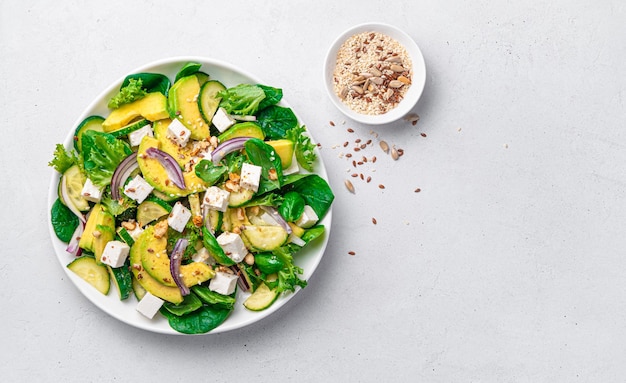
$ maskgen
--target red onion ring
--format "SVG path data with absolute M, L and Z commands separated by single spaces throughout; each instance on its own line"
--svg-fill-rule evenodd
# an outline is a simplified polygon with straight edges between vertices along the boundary
M 133 171 L 138 168 L 137 158 L 135 152 L 124 159 L 116 168 L 113 174 L 111 182 L 111 195 L 114 200 L 119 200 L 121 197 L 120 189 Z
M 170 272 L 172 275 L 174 281 L 180 290 L 183 296 L 190 294 L 189 288 L 185 285 L 181 279 L 180 273 L 180 269 L 183 256 L 185 250 L 189 243 L 188 239 L 184 238 L 180 238 L 176 242 L 170 257 Z
M 221 160 L 228 154 L 237 150 L 243 149 L 245 142 L 253 137 L 236 137 L 219 144 L 216 148 L 211 154 L 211 158 L 214 165 L 218 165 Z
M 171 155 L 156 148 L 152 147 L 147 149 L 145 153 L 149 158 L 153 158 L 159 161 L 159 162 L 165 169 L 174 184 L 181 189 L 186 189 L 184 177 L 182 171 L 180 167 L 176 161 Z
M 286 230 L 288 234 L 289 234 L 293 233 L 291 228 L 287 222 L 280 214 L 276 208 L 272 206 L 265 206 L 261 205 L 260 207 L 266 212 L 271 215 L 278 224 Z

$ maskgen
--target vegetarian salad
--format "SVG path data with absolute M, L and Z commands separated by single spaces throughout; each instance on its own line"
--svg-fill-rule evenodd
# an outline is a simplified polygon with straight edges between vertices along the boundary
M 191 62 L 181 67 L 173 82 L 161 73 L 138 73 L 127 76 L 116 95 L 108 101 L 108 116 L 88 116 L 76 127 L 72 148 L 57 144 L 50 166 L 59 172 L 58 197 L 51 207 L 51 223 L 57 237 L 67 244 L 67 252 L 73 256 L 67 267 L 106 296 L 115 289 L 119 300 L 136 300 L 136 311 L 149 318 L 162 314 L 175 331 L 189 334 L 206 333 L 222 324 L 233 311 L 238 295 L 247 310 L 260 311 L 270 307 L 281 294 L 287 294 L 307 285 L 302 269 L 294 263 L 299 251 L 325 234 L 326 229 L 320 222 L 330 209 L 334 196 L 326 180 L 315 172 L 316 156 L 314 143 L 291 109 L 280 105 L 283 90 L 260 84 L 241 84 L 229 88 L 203 71 L 199 63 Z

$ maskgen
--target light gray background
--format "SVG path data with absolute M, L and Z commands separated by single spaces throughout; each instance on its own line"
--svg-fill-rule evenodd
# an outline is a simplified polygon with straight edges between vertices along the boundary
M 4 1 L 0 4 L 1 193 L 0 330 L 0 373 L 3 381 L 211 381 L 345 381 L 522 382 L 623 381 L 626 375 L 626 283 L 625 230 L 626 134 L 626 7 L 622 1 L 597 0 L 515 1 L 231 1 L 94 2 Z M 107 86 L 136 67 L 158 59 L 181 55 L 199 55 L 231 62 L 281 88 L 322 147 L 322 152 L 336 196 L 330 244 L 309 286 L 274 315 L 241 331 L 197 337 L 164 336 L 141 331 L 111 318 L 86 300 L 66 277 L 51 248 L 46 219 L 47 191 L 52 171 L 47 165 L 55 143 L 63 140 L 84 108 Z M 322 65 L 327 48 L 344 29 L 369 20 L 387 22 L 406 30 L 423 50 L 429 75 L 423 97 L 414 111 L 422 117 L 415 127 L 403 121 L 373 130 L 383 139 L 405 151 L 396 163 L 374 146 L 365 152 L 379 160 L 359 171 L 374 178 L 370 184 L 356 180 L 354 196 L 342 186 L 352 165 L 340 155 L 343 141 L 373 138 L 370 127 L 349 122 L 332 107 L 322 84 Z

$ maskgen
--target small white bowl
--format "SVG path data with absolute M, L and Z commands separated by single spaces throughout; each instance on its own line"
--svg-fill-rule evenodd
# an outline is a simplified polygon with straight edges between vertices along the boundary
M 426 70 L 423 56 L 419 48 L 412 38 L 400 29 L 384 23 L 365 23 L 354 26 L 342 33 L 333 43 L 327 53 L 324 68 L 324 83 L 330 99 L 341 112 L 351 119 L 365 124 L 378 125 L 390 123 L 403 117 L 414 107 L 421 96 L 425 85 L 426 77 Z M 404 46 L 412 61 L 412 71 L 411 86 L 398 106 L 384 114 L 370 115 L 356 112 L 343 102 L 334 91 L 333 74 L 335 69 L 338 51 L 344 42 L 353 35 L 369 31 L 382 33 L 394 39 Z

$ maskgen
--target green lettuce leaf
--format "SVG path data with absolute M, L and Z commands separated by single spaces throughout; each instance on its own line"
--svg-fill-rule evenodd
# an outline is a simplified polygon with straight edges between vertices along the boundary
M 311 140 L 309 136 L 305 134 L 307 129 L 303 126 L 296 126 L 294 128 L 290 129 L 286 132 L 286 138 L 294 142 L 295 142 L 295 153 L 298 164 L 308 171 L 313 171 L 313 165 L 316 159 L 316 154 L 314 150 L 316 146 Z
M 84 168 L 88 177 L 95 186 L 104 187 L 110 184 L 112 176 L 117 166 L 128 156 L 133 153 L 128 144 L 121 140 L 116 139 L 111 134 L 89 130 L 84 133 L 82 138 L 83 156 Z
M 127 104 L 140 99 L 146 96 L 147 92 L 142 88 L 143 83 L 142 79 L 130 78 L 127 85 L 122 87 L 116 95 L 109 100 L 108 105 L 109 108 L 114 109 L 118 108 L 123 105 Z
M 234 87 L 223 90 L 217 93 L 217 98 L 221 97 L 220 106 L 224 108 L 228 114 L 243 115 L 254 115 L 259 109 L 259 105 L 266 97 L 265 93 L 261 87 L 255 85 L 245 84 L 241 84 Z
M 63 173 L 72 166 L 79 163 L 78 157 L 74 151 L 67 151 L 62 144 L 57 144 L 53 155 L 54 157 L 48 164 L 60 173 Z

